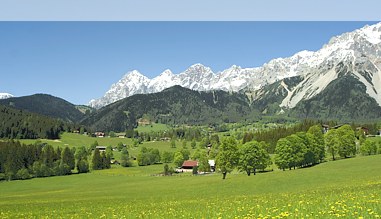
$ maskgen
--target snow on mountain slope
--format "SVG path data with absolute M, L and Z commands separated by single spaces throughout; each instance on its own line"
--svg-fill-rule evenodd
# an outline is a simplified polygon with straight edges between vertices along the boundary
M 7 99 L 13 97 L 15 97 L 11 94 L 7 93 L 0 93 L 0 99 Z
M 332 38 L 328 44 L 318 51 L 313 54 L 310 59 L 310 63 L 314 63 L 305 69 L 306 75 L 304 80 L 290 92 L 280 105 L 281 107 L 290 108 L 294 108 L 299 101 L 311 98 L 323 91 L 330 82 L 339 77 L 349 74 L 353 75 L 366 86 L 366 92 L 377 101 L 378 104 L 381 105 L 381 73 L 380 69 L 381 65 L 381 23 L 362 28 L 353 32 L 347 33 L 337 37 Z
M 131 96 L 131 95 L 139 93 L 147 93 L 147 85 L 150 80 L 139 72 L 135 70 L 130 72 L 123 76 L 123 78 L 116 83 L 111 86 L 110 90 L 106 92 L 106 93 L 102 98 L 95 100 L 91 100 L 89 104 L 91 107 L 98 108 L 109 104 L 117 101 L 125 97 Z
M 262 87 L 288 77 L 303 75 L 304 80 L 292 90 L 289 90 L 287 96 L 279 106 L 286 108 L 292 108 L 301 100 L 312 98 L 323 90 L 333 80 L 337 78 L 342 74 L 350 73 L 355 75 L 360 81 L 366 85 L 368 94 L 375 99 L 381 106 L 381 46 L 381 23 L 370 26 L 366 26 L 360 29 L 334 37 L 318 51 L 302 51 L 297 53 L 290 57 L 274 59 L 260 67 L 252 68 L 244 68 L 234 65 L 227 69 L 220 72 L 215 73 L 208 67 L 199 64 L 195 64 L 191 66 L 183 72 L 178 74 L 173 74 L 170 70 L 166 70 L 158 76 L 150 80 L 135 70 L 127 74 L 99 99 L 90 101 L 89 105 L 96 108 L 99 108 L 123 98 L 136 94 L 158 92 L 172 86 L 177 85 L 195 90 L 203 91 L 212 90 L 220 90 L 237 92 L 243 89 L 256 90 Z

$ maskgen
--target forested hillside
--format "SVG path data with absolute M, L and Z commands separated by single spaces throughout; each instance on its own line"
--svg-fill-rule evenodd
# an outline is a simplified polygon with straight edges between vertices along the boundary
M 63 131 L 68 131 L 72 129 L 74 125 L 71 125 L 57 119 L 52 119 L 52 118 L 12 108 L 0 105 L 0 138 L 19 139 L 34 139 L 38 138 L 55 139 L 59 138 L 59 134 Z
M 237 93 L 230 93 L 222 91 L 199 92 L 177 86 L 175 86 L 158 93 L 150 94 L 138 94 L 109 105 L 100 109 L 81 122 L 93 129 L 107 131 L 111 130 L 118 131 L 123 131 L 127 129 L 133 129 L 136 125 L 136 120 L 144 116 L 155 122 L 170 124 L 187 124 L 191 125 L 206 124 L 213 124 L 227 122 L 237 122 L 247 120 L 252 120 L 257 118 L 258 112 L 252 109 L 246 95 Z
M 70 122 L 77 122 L 81 120 L 84 115 L 81 111 L 77 109 L 75 105 L 72 104 L 67 101 L 60 98 L 45 94 L 35 94 L 29 96 L 17 97 L 0 100 L 0 104 L 13 107 L 19 109 L 55 118 L 58 118 Z

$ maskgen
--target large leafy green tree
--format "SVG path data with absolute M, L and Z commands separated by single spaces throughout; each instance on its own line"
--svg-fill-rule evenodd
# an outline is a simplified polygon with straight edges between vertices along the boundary
M 161 161 L 164 163 L 171 163 L 173 160 L 173 153 L 172 153 L 168 151 L 163 151 L 161 155 Z
M 337 155 L 339 147 L 340 147 L 340 143 L 339 134 L 337 130 L 338 129 L 330 129 L 325 135 L 325 142 L 327 149 L 329 153 L 332 157 L 333 160 L 337 159 L 336 158 L 335 156 Z
M 343 158 L 347 158 L 351 156 L 356 154 L 356 140 L 355 133 L 350 125 L 344 125 L 337 129 L 340 143 L 339 146 L 338 150 L 338 154 Z
M 251 141 L 244 144 L 239 147 L 239 160 L 238 169 L 246 172 L 249 177 L 252 171 L 255 176 L 257 168 L 258 169 L 265 169 L 270 162 L 270 158 L 263 144 L 260 143 L 256 141 Z
M 275 164 L 281 169 L 290 168 L 288 169 L 299 167 L 304 165 L 305 163 L 305 157 L 307 150 L 306 143 L 305 145 L 306 140 L 296 134 L 291 135 L 285 138 L 278 140 L 275 151 L 276 153 L 275 160 Z M 299 135 L 303 136 L 300 132 Z
M 216 158 L 216 165 L 223 175 L 223 179 L 225 179 L 227 174 L 228 173 L 232 171 L 237 165 L 239 160 L 238 145 L 236 140 L 232 137 L 230 137 L 222 139 L 218 154 Z
M 307 133 L 308 143 L 308 150 L 312 152 L 313 156 L 313 164 L 315 164 L 323 161 L 325 157 L 325 146 L 324 135 L 321 126 L 317 125 L 313 125 L 315 126 L 310 127 Z
M 177 167 L 181 167 L 185 159 L 184 158 L 183 154 L 179 151 L 175 152 L 174 156 L 173 161 Z
M 292 157 L 293 149 L 292 151 L 292 146 L 289 141 L 285 138 L 280 138 L 282 139 L 279 139 L 276 145 L 275 152 L 276 153 L 275 158 L 275 163 L 278 167 L 280 169 L 285 170 L 286 168 L 290 168 L 291 170 Z
M 377 146 L 376 142 L 368 139 L 367 138 L 361 146 L 360 150 L 363 155 L 368 155 L 377 154 Z

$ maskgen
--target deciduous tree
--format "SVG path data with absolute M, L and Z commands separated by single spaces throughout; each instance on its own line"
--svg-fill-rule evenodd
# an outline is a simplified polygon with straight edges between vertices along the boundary
M 223 175 L 223 179 L 225 179 L 227 174 L 228 173 L 232 171 L 236 166 L 238 164 L 239 156 L 238 149 L 238 145 L 236 141 L 233 137 L 227 137 L 229 138 L 225 138 L 221 141 L 221 145 L 220 145 L 218 154 L 216 158 L 216 165 Z

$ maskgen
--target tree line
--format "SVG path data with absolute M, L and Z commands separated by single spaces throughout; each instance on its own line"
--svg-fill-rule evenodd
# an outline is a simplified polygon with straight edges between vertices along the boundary
M 6 142 L 0 142 L 0 180 L 4 180 L 27 179 L 35 177 L 42 177 L 66 175 L 71 174 L 76 167 L 79 173 L 89 172 L 87 160 L 87 151 L 80 153 L 84 150 L 78 150 L 77 154 L 74 149 L 66 147 L 62 149 L 59 147 L 54 149 L 51 145 L 35 143 L 37 144 L 26 145 L 13 141 Z
M 358 153 L 365 155 L 381 154 L 381 143 L 377 146 L 376 142 L 364 137 L 362 140 L 361 134 L 356 134 L 351 125 L 348 124 L 331 129 L 324 135 L 321 125 L 316 125 L 310 126 L 306 132 L 297 132 L 279 139 L 276 143 L 274 161 L 275 164 L 280 170 L 301 168 L 315 165 L 325 161 L 327 154 L 335 161 L 338 157 L 347 158 L 355 156 Z M 259 142 L 253 138 L 246 136 L 240 144 L 234 137 L 229 137 L 222 139 L 216 158 L 216 166 L 223 175 L 223 179 L 226 179 L 226 174 L 235 169 L 245 172 L 249 175 L 253 173 L 255 174 L 257 170 L 263 170 L 272 164 L 269 154 L 269 145 L 263 141 Z
M 85 173 L 90 172 L 90 169 L 97 170 L 110 168 L 112 153 L 106 150 L 106 152 L 100 152 L 98 148 L 94 150 L 84 146 L 76 148 L 62 147 L 55 148 L 48 144 L 38 142 L 34 144 L 26 145 L 19 142 L 11 140 L 6 142 L 0 142 L 0 180 L 17 180 L 28 179 L 38 177 L 44 177 L 68 175 L 75 173 Z M 89 159 L 91 159 L 91 164 L 89 163 Z

